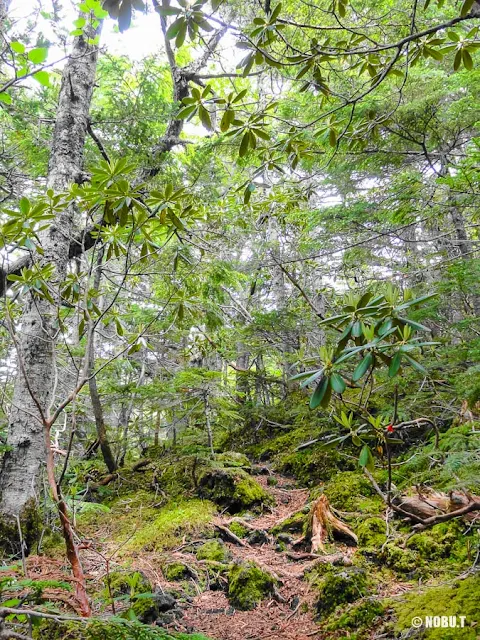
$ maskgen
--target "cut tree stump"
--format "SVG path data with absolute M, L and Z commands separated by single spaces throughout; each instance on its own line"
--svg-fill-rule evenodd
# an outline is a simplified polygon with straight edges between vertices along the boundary
M 318 551 L 325 553 L 325 543 L 331 535 L 337 533 L 345 536 L 351 539 L 356 544 L 358 544 L 358 539 L 354 532 L 344 523 L 333 514 L 327 496 L 324 494 L 312 503 L 310 511 L 310 520 L 308 530 L 310 534 L 311 544 L 311 552 L 314 553 Z

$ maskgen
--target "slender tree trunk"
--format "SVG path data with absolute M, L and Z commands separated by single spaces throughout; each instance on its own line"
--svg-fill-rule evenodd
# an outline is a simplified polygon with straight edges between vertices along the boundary
M 58 332 L 58 314 L 61 302 L 60 293 L 69 262 L 69 246 L 75 231 L 75 210 L 70 207 L 60 212 L 40 237 L 43 253 L 38 260 L 40 268 L 49 264 L 54 266 L 54 275 L 49 285 L 54 297 L 54 303 L 31 294 L 26 297 L 18 334 L 15 340 L 17 349 L 17 371 L 8 428 L 8 451 L 4 457 L 0 478 L 0 512 L 5 516 L 16 516 L 23 512 L 30 500 L 35 499 L 41 467 L 45 462 L 45 424 L 50 416 L 50 409 L 55 399 L 56 370 L 55 349 Z M 55 191 L 64 191 L 71 183 L 84 181 L 83 154 L 90 104 L 94 85 L 97 56 L 96 47 L 90 46 L 82 36 L 74 39 L 72 52 L 63 72 L 50 158 L 47 186 Z
M 120 416 L 120 423 L 123 428 L 122 437 L 122 445 L 121 452 L 118 459 L 118 466 L 123 466 L 128 448 L 128 435 L 130 419 L 132 414 L 136 396 L 136 394 L 132 392 L 128 406 L 122 405 Z M 145 375 L 145 361 L 142 360 L 141 370 L 136 384 L 137 388 L 142 387 Z
M 104 461 L 110 473 L 115 472 L 117 467 L 115 459 L 108 439 L 103 410 L 94 374 L 95 360 L 95 330 L 90 321 L 90 334 L 88 360 L 89 391 L 93 411 L 95 419 L 97 437 Z M 93 284 L 94 289 L 98 292 L 100 287 L 102 271 L 103 250 L 100 250 L 97 257 L 96 268 Z
M 207 390 L 204 395 L 204 402 L 205 416 L 207 436 L 208 447 L 213 458 L 215 454 L 213 443 L 213 434 L 211 426 L 211 410 L 209 400 L 209 393 Z

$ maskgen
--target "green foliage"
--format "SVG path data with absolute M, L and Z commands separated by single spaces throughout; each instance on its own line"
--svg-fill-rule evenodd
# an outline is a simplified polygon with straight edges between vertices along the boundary
M 34 638 L 45 640 L 209 640 L 205 636 L 198 634 L 173 634 L 162 629 L 153 627 L 137 622 L 127 621 L 117 617 L 108 620 L 93 620 L 85 623 L 79 622 L 71 622 L 43 621 L 40 627 L 34 629 Z

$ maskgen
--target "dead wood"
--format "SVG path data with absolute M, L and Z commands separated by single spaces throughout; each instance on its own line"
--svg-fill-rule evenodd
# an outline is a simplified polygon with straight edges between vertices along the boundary
M 468 516 L 468 519 L 474 519 L 473 512 L 480 511 L 480 496 L 473 496 L 465 492 L 452 491 L 447 494 L 438 492 L 428 489 L 417 489 L 417 495 L 407 496 L 395 496 L 391 498 L 381 490 L 370 472 L 364 469 L 366 475 L 377 493 L 387 505 L 395 512 L 415 522 L 417 529 L 423 529 L 455 518 Z
M 240 546 L 245 547 L 249 547 L 249 545 L 237 536 L 229 529 L 223 525 L 215 524 L 214 526 L 222 533 L 223 533 L 226 538 L 232 542 Z
M 354 532 L 344 523 L 333 514 L 327 496 L 323 493 L 311 506 L 308 531 L 310 535 L 311 543 L 311 551 L 314 553 L 319 550 L 325 552 L 324 545 L 328 538 L 337 533 L 348 537 L 358 545 L 358 539 Z

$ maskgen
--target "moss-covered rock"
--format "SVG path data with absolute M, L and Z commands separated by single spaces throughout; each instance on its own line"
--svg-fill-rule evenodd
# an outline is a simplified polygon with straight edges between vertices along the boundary
M 344 630 L 356 634 L 352 636 L 347 637 L 354 637 L 358 640 L 364 638 L 371 637 L 371 631 L 376 621 L 385 611 L 385 604 L 373 598 L 366 598 L 335 611 L 321 628 L 327 632 Z
M 221 453 L 216 456 L 216 462 L 227 468 L 235 468 L 242 467 L 247 469 L 251 468 L 251 463 L 249 459 L 245 454 L 233 451 L 227 451 L 222 453 Z
M 478 626 L 480 622 L 480 575 L 477 574 L 461 581 L 436 587 L 427 588 L 419 592 L 414 593 L 410 592 L 401 600 L 395 600 L 392 605 L 397 617 L 395 629 L 398 633 L 405 633 L 412 628 L 412 618 L 419 617 L 425 622 L 425 617 L 456 616 L 457 628 L 450 628 L 438 626 L 420 629 L 421 637 L 430 640 L 476 640 L 478 636 Z M 462 629 L 459 616 L 465 616 L 465 625 Z M 437 622 L 433 619 L 432 625 Z
M 238 564 L 233 564 L 230 568 L 228 574 L 228 591 L 227 595 L 231 605 L 240 610 L 249 610 L 254 609 L 261 600 L 272 594 L 275 586 L 275 579 L 268 573 L 264 571 L 253 562 Z
M 367 582 L 365 570 L 357 567 L 350 567 L 338 571 L 328 570 L 322 580 L 317 585 L 318 597 L 316 601 L 316 610 L 319 618 L 324 618 L 331 614 L 339 605 L 353 602 L 366 595 L 367 591 Z
M 224 563 L 228 561 L 230 556 L 229 551 L 223 543 L 217 540 L 209 540 L 198 548 L 196 552 L 196 556 L 198 560 L 204 560 Z
M 92 620 L 88 622 L 60 622 L 52 620 L 43 621 L 39 627 L 34 627 L 33 636 L 34 640 L 209 640 L 206 636 L 199 634 L 176 634 L 157 627 L 148 626 L 138 622 L 122 621 L 117 618 L 114 622 L 106 620 Z
M 183 580 L 189 577 L 191 573 L 188 567 L 184 563 L 178 562 L 173 562 L 167 564 L 163 566 L 162 571 L 164 576 L 166 580 L 171 581 L 176 581 Z
M 242 469 L 211 469 L 205 470 L 199 478 L 198 487 L 200 495 L 211 500 L 222 507 L 227 509 L 232 513 L 237 513 L 248 509 L 257 508 L 263 505 L 272 503 L 272 497 L 265 491 L 261 485 Z
M 358 537 L 359 546 L 364 547 L 378 549 L 386 542 L 386 522 L 382 518 L 376 517 L 365 519 L 356 529 L 356 533 Z

